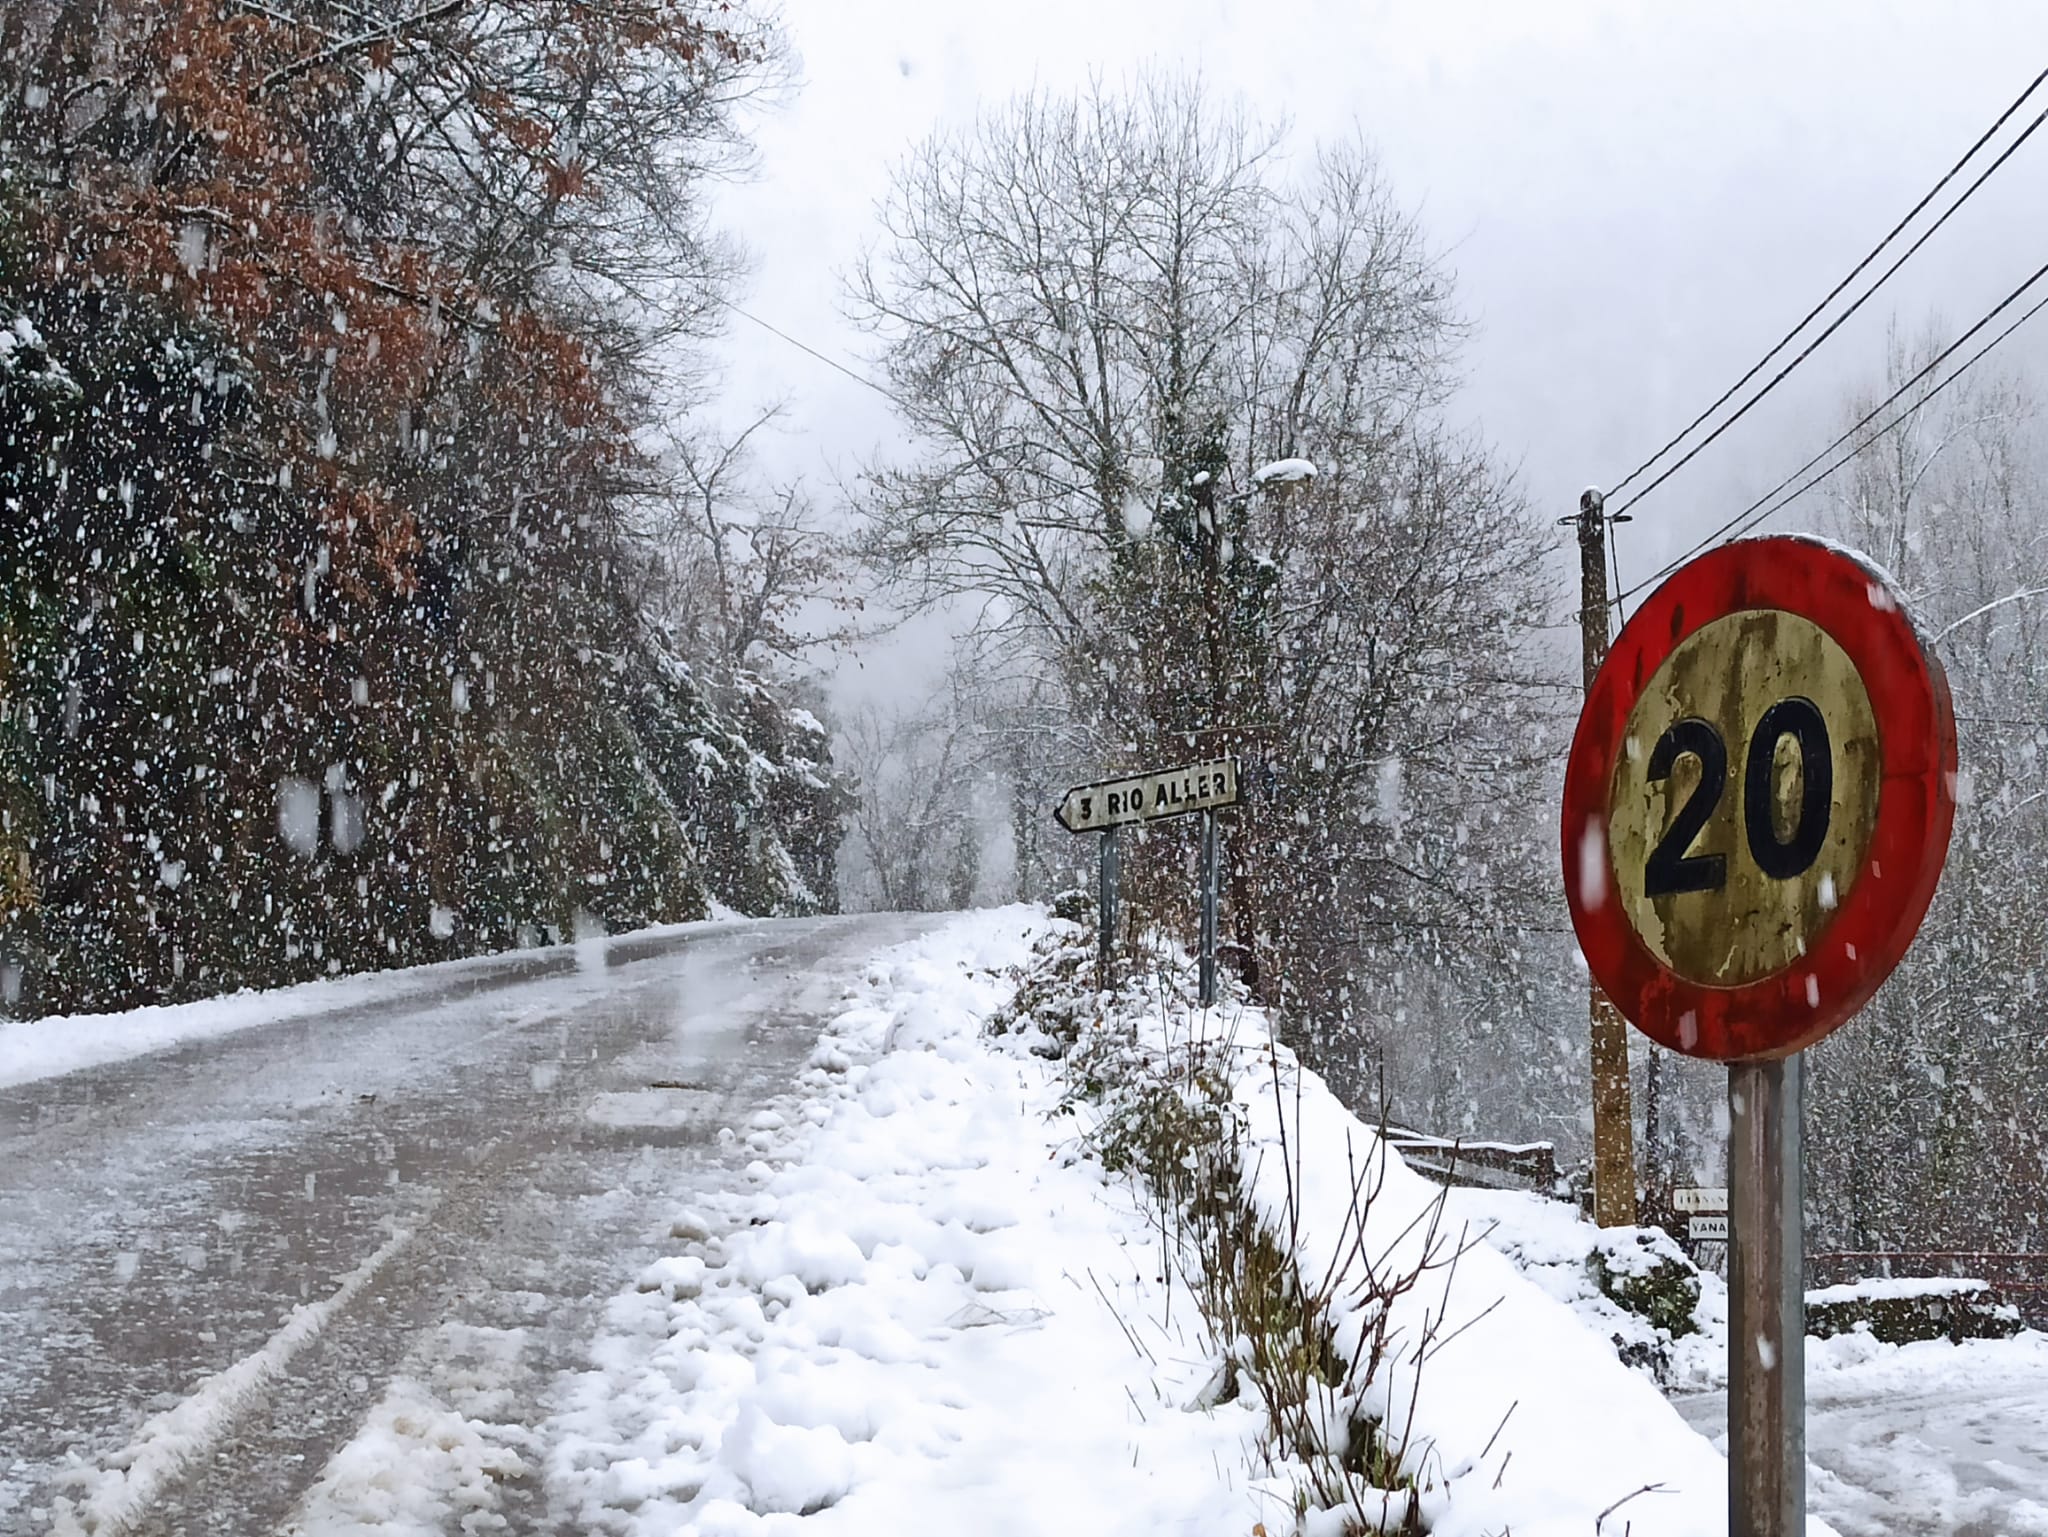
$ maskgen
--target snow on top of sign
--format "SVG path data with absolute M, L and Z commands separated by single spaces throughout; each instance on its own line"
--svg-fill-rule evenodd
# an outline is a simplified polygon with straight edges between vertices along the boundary
M 1255 485 L 1263 486 L 1272 483 L 1288 483 L 1314 479 L 1318 473 L 1316 465 L 1306 458 L 1291 457 L 1270 462 L 1254 472 L 1252 479 Z
M 1797 531 L 1783 535 L 1814 544 L 1855 563 L 1872 578 L 1867 594 L 1871 608 L 1879 612 L 1900 612 L 1912 628 L 1922 647 L 1932 653 L 1933 638 L 1920 622 L 1911 607 L 1902 601 L 1903 587 L 1887 567 L 1864 551 L 1835 539 L 1813 532 Z

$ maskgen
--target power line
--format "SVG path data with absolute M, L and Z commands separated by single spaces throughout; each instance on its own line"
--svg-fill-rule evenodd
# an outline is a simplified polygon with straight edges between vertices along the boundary
M 1882 274 L 1817 336 L 1759 390 L 1683 456 L 1614 510 L 1619 514 L 1651 493 L 1729 430 L 1819 348 L 1871 298 L 1975 194 L 2048 119 L 2048 110 L 2041 112 L 2015 139 Z M 1692 431 L 1783 349 L 1894 237 L 1964 164 L 1959 161 L 1920 205 L 1833 292 L 1747 374 L 1683 432 L 1627 478 L 1633 480 Z M 2001 125 L 2048 74 L 2044 72 L 1999 120 Z M 1985 140 L 1981 139 L 1963 159 L 1967 161 Z
M 1755 512 L 1755 516 L 1737 515 L 1740 526 L 1733 529 L 1736 534 L 1744 533 L 1775 514 L 1829 478 L 1867 449 L 1884 433 L 1900 425 L 1929 404 L 1979 360 L 2027 321 L 2048 306 L 2048 297 L 2043 297 L 1966 360 L 1953 372 L 1869 438 L 1855 446 L 1818 473 L 1771 505 Z M 2048 272 L 2048 267 L 2044 267 L 2003 303 L 1983 319 L 1952 346 L 1903 385 L 1847 433 L 1840 437 L 1767 496 L 1773 496 L 1794 478 L 1864 425 L 1937 366 L 1959 346 L 2022 292 Z M 1709 543 L 1729 531 L 1729 525 L 1724 525 L 1723 529 L 1709 539 Z M 1705 546 L 1696 546 L 1693 553 Z
M 1991 126 L 1889 232 L 1840 282 L 1729 389 L 1627 476 L 1610 489 L 1609 495 L 1620 492 L 1666 455 L 1749 382 L 1866 269 L 1928 205 L 2048 78 L 2046 69 L 2024 89 Z
M 1616 629 L 1626 624 L 1626 612 L 1623 606 L 1624 596 L 1619 566 L 1618 547 L 1618 531 L 1610 527 L 1608 541 L 1610 558 L 1612 563 L 1615 597 L 1613 601 L 1617 622 Z
M 2047 275 L 2048 264 L 2044 264 L 1989 312 L 1858 421 L 1769 490 L 1670 563 L 1614 599 L 1617 603 L 1661 581 L 1697 554 L 1726 537 L 1748 531 L 1818 485 L 1869 447 L 1882 433 L 1898 426 L 1931 402 L 2035 314 L 2048 305 L 2048 297 L 2038 301 L 1883 428 L 1779 500 L 1780 493 L 1858 433 L 1924 379 Z
M 713 298 L 727 309 L 856 382 L 876 392 L 902 409 L 908 410 L 906 404 L 890 390 L 843 363 L 756 315 L 721 295 L 713 294 Z

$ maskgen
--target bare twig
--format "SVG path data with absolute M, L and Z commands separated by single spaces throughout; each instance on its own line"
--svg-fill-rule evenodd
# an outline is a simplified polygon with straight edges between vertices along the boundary
M 1669 1492 L 1662 1483 L 1651 1483 L 1637 1488 L 1614 1502 L 1599 1513 L 1595 1523 L 1595 1533 L 1597 1537 L 1605 1520 L 1623 1505 L 1644 1494 L 1663 1492 Z

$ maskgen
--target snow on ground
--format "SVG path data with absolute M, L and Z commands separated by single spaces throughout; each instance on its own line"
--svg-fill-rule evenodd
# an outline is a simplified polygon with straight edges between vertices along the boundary
M 573 956 L 585 969 L 603 969 L 605 939 L 586 936 L 577 942 L 505 952 L 383 972 L 364 973 L 267 990 L 247 990 L 186 1004 L 150 1006 L 110 1014 L 57 1016 L 26 1020 L 0 1019 L 0 1090 L 258 1027 L 364 1008 L 466 981 L 482 982 L 548 956 Z M 709 920 L 651 927 L 611 939 L 640 941 L 682 936 L 739 919 L 720 906 Z
M 1988 1283 L 1980 1279 L 1891 1277 L 1887 1278 L 1869 1278 L 1808 1291 L 1805 1298 L 1809 1304 L 1828 1304 L 1875 1300 L 1974 1295 L 1988 1290 Z
M 1610 1340 L 1586 1326 L 1570 1305 L 1537 1285 L 1444 1202 L 1441 1189 L 1412 1172 L 1282 1047 L 1271 1044 L 1262 1015 L 1248 1008 L 1228 1019 L 1192 1017 L 1181 1028 L 1229 1042 L 1228 1076 L 1251 1133 L 1247 1192 L 1279 1232 L 1297 1212 L 1302 1269 L 1354 1278 L 1367 1262 L 1382 1276 L 1424 1271 L 1417 1286 L 1391 1302 L 1393 1368 L 1382 1370 L 1367 1405 L 1387 1426 L 1405 1428 L 1403 1467 L 1424 1482 L 1423 1514 L 1437 1537 L 1479 1537 L 1511 1530 L 1518 1537 L 1572 1537 L 1626 1526 L 1635 1537 L 1723 1537 L 1727 1521 L 1726 1462 L 1667 1402 L 1651 1379 L 1622 1364 Z M 1349 1223 L 1359 1169 L 1376 1185 L 1359 1240 Z M 1340 1345 L 1361 1339 L 1371 1320 L 1355 1314 L 1339 1332 Z
M 1261 1419 L 1249 1401 L 1199 1407 L 1219 1361 L 1134 1192 L 1083 1154 L 1060 1105 L 1067 1081 L 1035 1032 L 982 1035 L 1045 918 L 1032 908 L 973 914 L 879 956 L 822 1034 L 794 1091 L 720 1133 L 737 1177 L 674 1218 L 671 1249 L 610 1303 L 586 1369 L 559 1380 L 544 1424 L 523 1417 L 481 1335 L 432 1344 L 469 1366 L 394 1379 L 352 1442 L 326 1467 L 290 1529 L 303 1534 L 493 1530 L 492 1487 L 512 1481 L 535 1491 L 567 1529 L 606 1534 L 897 1533 L 903 1525 L 1000 1533 L 1138 1530 L 1243 1535 L 1293 1528 L 1293 1469 L 1264 1462 Z M 1584 1263 L 1594 1242 L 1621 1268 L 1651 1255 L 1631 1234 L 1598 1234 L 1567 1205 L 1504 1191 L 1441 1192 L 1388 1155 L 1358 1244 L 1349 1217 L 1357 1167 L 1379 1165 L 1376 1137 L 1268 1038 L 1255 1010 L 1192 1010 L 1152 992 L 1148 1031 L 1219 1047 L 1249 1144 L 1243 1189 L 1279 1232 L 1297 1223 L 1304 1270 L 1350 1272 L 1364 1253 L 1386 1274 L 1420 1263 L 1435 1234 L 1439 1264 L 1391 1308 L 1393 1356 L 1365 1406 L 1405 1436 L 1402 1456 L 1434 1533 L 1539 1536 L 1625 1527 L 1632 1537 L 1716 1537 L 1725 1527 L 1725 1462 L 1616 1348 L 1663 1348 L 1668 1382 L 1703 1387 L 1720 1380 L 1726 1293 L 1707 1276 L 1697 1337 L 1666 1341 L 1599 1293 Z M 1809 1345 L 1813 1509 L 1852 1537 L 1892 1530 L 2048 1536 L 2048 1338 L 1888 1348 L 1854 1335 Z M 237 1027 L 255 998 L 175 1010 L 44 1053 L 20 1077 Z M 191 1427 L 166 1414 L 148 1428 L 146 1454 L 79 1492 L 79 1515 L 133 1510 L 181 1458 Z M 322 1011 L 353 989 L 403 985 L 384 977 L 291 990 Z M 645 1108 L 613 1094 L 587 1107 L 593 1124 L 638 1123 Z M 1712 1436 L 1724 1411 L 1711 1392 L 1683 1400 L 1689 1418 Z M 224 1373 L 211 1396 L 226 1404 L 248 1386 Z M 1354 1312 L 1339 1337 L 1356 1345 L 1370 1321 Z
M 399 1377 L 392 1382 L 354 1438 L 329 1461 L 287 1530 L 287 1537 L 437 1537 L 451 1529 L 467 1534 L 503 1530 L 503 1521 L 496 1513 L 499 1484 L 523 1477 L 532 1469 L 514 1442 L 518 1434 L 489 1415 L 487 1402 L 449 1406 L 413 1378 Z
M 1848 1335 L 1864 1347 L 1864 1360 L 1838 1351 L 1829 1371 L 1809 1374 L 1809 1503 L 1850 1537 L 1879 1537 L 1917 1531 L 2008 1537 L 2048 1537 L 2048 1335 L 2029 1333 L 2010 1340 L 1919 1343 L 1893 1348 Z
M 1860 1332 L 1808 1343 L 1807 1424 L 1809 1510 L 1848 1537 L 2048 1537 L 2048 1335 L 2032 1331 L 2008 1340 L 1931 1341 L 1889 1347 Z M 1716 1391 L 1680 1401 L 1689 1418 L 1725 1447 L 1725 1395 Z
M 402 1230 L 345 1276 L 330 1296 L 301 1305 L 263 1347 L 200 1382 L 191 1392 L 143 1424 L 121 1456 L 104 1469 L 78 1468 L 72 1480 L 77 1495 L 57 1498 L 52 1529 L 56 1537 L 90 1537 L 94 1533 L 128 1531 L 148 1514 L 165 1487 L 216 1446 L 236 1417 L 288 1368 L 293 1358 L 317 1341 L 330 1319 L 378 1277 L 388 1261 L 411 1241 L 411 1233 Z
M 1459 1188 L 1447 1193 L 1447 1210 L 1465 1229 L 1483 1236 L 1541 1290 L 1569 1308 L 1590 1332 L 1613 1343 L 1633 1363 L 1655 1371 L 1669 1392 L 1686 1392 L 1722 1386 L 1726 1380 L 1727 1291 L 1723 1278 L 1708 1271 L 1698 1275 L 1702 1293 L 1693 1314 L 1698 1331 L 1673 1338 L 1601 1292 L 1587 1261 L 1596 1250 L 1605 1257 L 1611 1271 L 1636 1270 L 1653 1254 L 1683 1255 L 1674 1241 L 1656 1229 L 1597 1228 L 1574 1204 L 1520 1191 Z
M 1806 1341 L 1809 1510 L 1847 1536 L 2048 1537 L 2048 1335 L 2030 1331 L 2008 1340 L 1930 1341 L 1895 1347 L 1861 1330 Z M 1595 1246 L 1610 1250 L 1631 1244 L 1632 1228 L 1602 1233 L 1571 1205 L 1524 1193 L 1461 1190 L 1450 1193 L 1448 1208 L 1483 1232 L 1541 1288 L 1566 1304 L 1594 1334 L 1666 1353 L 1665 1384 L 1681 1414 L 1725 1452 L 1727 1293 L 1721 1277 L 1703 1273 L 1697 1332 L 1670 1342 L 1599 1292 L 1585 1259 Z M 1871 1280 L 1810 1292 L 1810 1300 L 1824 1302 L 1983 1289 L 1982 1281 Z
M 607 1332 L 549 1432 L 549 1480 L 576 1530 L 621 1534 L 900 1533 L 904 1528 L 985 1533 L 1160 1532 L 1245 1537 L 1261 1519 L 1277 1532 L 1292 1524 L 1285 1481 L 1250 1479 L 1258 1423 L 1244 1404 L 1188 1409 L 1214 1368 L 1187 1298 L 1168 1294 L 1160 1250 L 1132 1193 L 1074 1152 L 1053 1066 L 982 1039 L 982 1019 L 1012 991 L 992 970 L 1024 960 L 1036 909 L 974 914 L 882 956 L 821 1038 L 795 1095 L 726 1134 L 752 1157 L 749 1188 L 679 1215 L 675 1249 L 610 1306 Z

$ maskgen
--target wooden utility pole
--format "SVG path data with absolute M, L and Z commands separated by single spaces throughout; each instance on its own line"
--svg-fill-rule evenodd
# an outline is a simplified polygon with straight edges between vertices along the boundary
M 1633 1225 L 1637 1217 L 1631 1095 L 1626 1028 L 1622 1017 L 1596 982 L 1590 987 L 1590 1053 L 1594 1125 L 1593 1210 L 1594 1222 L 1603 1227 Z M 1582 596 L 1581 621 L 1585 688 L 1589 692 L 1609 645 L 1609 597 L 1607 588 L 1606 519 L 1603 493 L 1589 487 L 1581 496 L 1576 524 L 1581 560 Z

